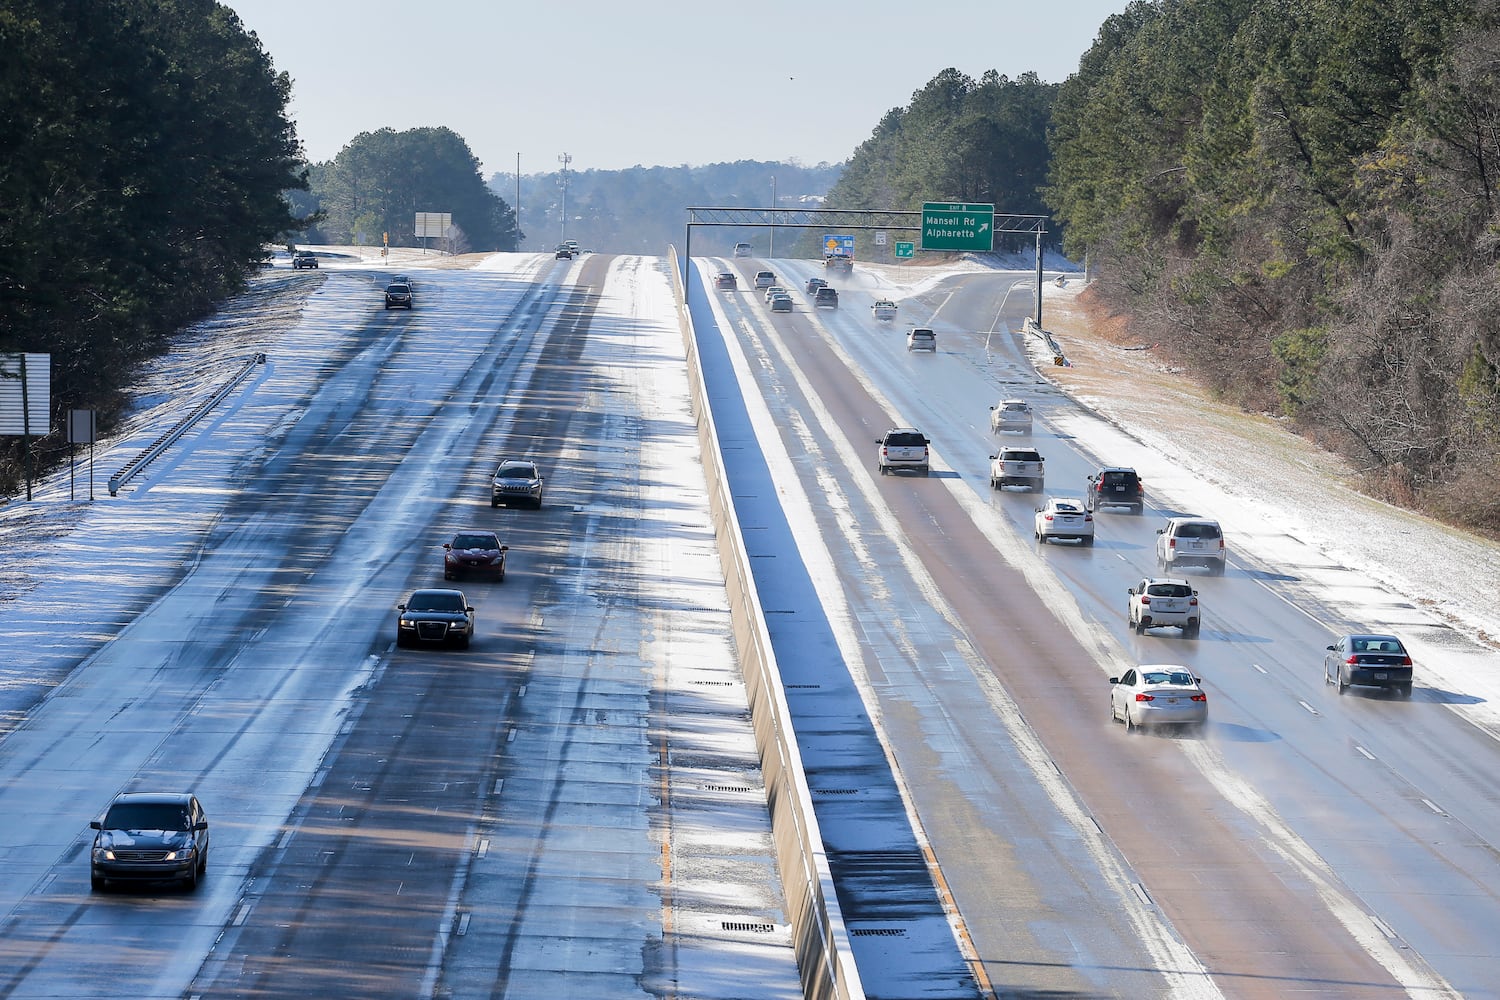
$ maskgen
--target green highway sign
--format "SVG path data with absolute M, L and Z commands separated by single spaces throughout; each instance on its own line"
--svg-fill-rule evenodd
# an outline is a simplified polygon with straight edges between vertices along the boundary
M 927 251 L 960 251 L 989 252 L 993 249 L 994 204 L 977 205 L 944 203 L 924 203 L 922 213 L 922 250 Z
M 914 255 L 914 243 L 909 241 L 897 241 L 895 244 L 895 252 L 894 254 L 896 258 L 912 258 Z

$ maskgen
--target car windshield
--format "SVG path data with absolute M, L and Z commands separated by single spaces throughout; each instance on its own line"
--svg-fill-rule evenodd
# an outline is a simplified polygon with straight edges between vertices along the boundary
M 526 479 L 535 478 L 535 470 L 533 466 L 517 464 L 502 465 L 497 472 L 497 478 L 518 479 Z
M 430 591 L 414 594 L 408 604 L 408 611 L 425 611 L 456 612 L 465 610 L 461 595 L 456 592 L 442 591 Z
M 409 291 L 408 286 L 403 284 L 391 284 L 386 291 L 394 293 L 405 293 Z
M 1142 674 L 1142 683 L 1148 685 L 1168 685 L 1191 686 L 1194 682 L 1191 674 L 1185 671 L 1153 671 Z
M 497 537 L 493 535 L 475 534 L 460 534 L 454 540 L 451 547 L 461 549 L 498 549 L 499 545 Z
M 1054 502 L 1053 505 L 1054 510 L 1060 513 L 1080 513 L 1083 509 L 1074 502 Z
M 915 433 L 898 433 L 888 435 L 886 442 L 888 446 L 903 447 L 915 447 L 924 445 L 926 442 L 922 435 Z
M 1401 645 L 1396 639 L 1372 637 L 1370 638 L 1357 638 L 1352 641 L 1353 651 L 1358 652 L 1382 652 L 1395 653 L 1404 652 Z
M 102 824 L 103 828 L 118 830 L 186 830 L 190 828 L 188 811 L 184 806 L 173 803 L 120 803 L 111 806 Z
M 1102 479 L 1103 483 L 1108 486 L 1126 486 L 1134 484 L 1136 478 L 1134 473 L 1130 472 L 1107 472 L 1103 474 Z
M 1177 532 L 1178 537 L 1187 538 L 1198 538 L 1211 539 L 1220 537 L 1220 530 L 1217 524 L 1207 523 L 1190 523 L 1179 524 Z
M 1151 596 L 1180 598 L 1193 596 L 1190 586 L 1182 584 L 1153 584 L 1147 587 L 1147 593 Z

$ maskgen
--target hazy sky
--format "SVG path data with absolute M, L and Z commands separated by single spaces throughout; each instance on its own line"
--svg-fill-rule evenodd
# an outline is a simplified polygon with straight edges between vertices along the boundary
M 711 163 L 740 160 L 841 162 L 866 140 L 887 110 L 908 105 L 913 94 L 948 66 L 976 78 L 991 68 L 1011 78 L 1033 70 L 1045 82 L 1061 82 L 1074 71 L 1106 18 L 1125 9 L 1129 0 L 1082 0 L 1060 5 L 1014 0 L 611 0 L 222 0 L 260 40 L 278 68 L 294 78 L 291 113 L 310 160 L 325 162 L 362 131 L 447 126 L 466 140 L 486 176 L 498 172 L 535 173 L 557 170 L 566 152 L 572 170 Z

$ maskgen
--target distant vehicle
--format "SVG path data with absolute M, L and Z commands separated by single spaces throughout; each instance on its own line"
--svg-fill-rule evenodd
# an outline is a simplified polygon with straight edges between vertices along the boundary
M 818 289 L 828 286 L 828 282 L 824 279 L 819 277 L 812 277 L 806 280 L 805 289 L 808 295 L 814 295 Z
M 778 295 L 789 294 L 788 290 L 785 287 L 778 284 L 773 284 L 764 288 L 764 301 L 769 302 Z
M 93 891 L 105 890 L 112 882 L 180 882 L 189 892 L 196 889 L 206 870 L 209 848 L 208 822 L 200 801 L 191 793 L 161 792 L 132 792 L 119 794 L 102 817 L 89 824 L 95 832 L 90 852 L 90 880 Z
M 774 313 L 779 312 L 794 312 L 794 306 L 792 298 L 790 294 L 783 292 L 773 296 L 770 300 L 770 311 Z
M 814 294 L 814 307 L 820 309 L 827 308 L 838 309 L 839 305 L 838 291 L 830 286 L 818 288 Z
M 1148 629 L 1163 627 L 1179 627 L 1185 638 L 1198 638 L 1201 626 L 1201 613 L 1197 593 L 1187 580 L 1164 578 L 1145 578 L 1128 590 L 1128 624 L 1140 635 Z
M 413 294 L 409 285 L 392 283 L 386 287 L 384 294 L 384 308 L 388 310 L 394 308 L 405 308 L 409 310 L 413 308 Z
M 310 251 L 304 250 L 298 250 L 293 253 L 292 260 L 292 265 L 293 269 L 319 269 L 318 257 Z
M 733 250 L 733 256 L 738 257 L 747 257 L 752 256 L 753 250 L 752 245 L 747 242 L 739 242 L 734 245 Z
M 405 284 L 414 289 L 414 284 L 408 276 L 404 274 L 398 274 L 393 276 L 392 277 L 390 283 L 395 284 Z
M 930 475 L 930 441 L 916 428 L 892 428 L 876 441 L 879 447 L 876 466 L 879 473 L 885 475 L 898 470 L 909 469 L 920 472 L 923 476 Z
M 909 331 L 907 339 L 907 351 L 923 351 L 936 352 L 936 336 L 934 330 L 927 328 L 914 328 Z
M 1094 542 L 1094 523 L 1091 515 L 1085 510 L 1081 501 L 1070 497 L 1051 497 L 1040 507 L 1036 508 L 1034 518 L 1034 534 L 1037 541 L 1043 543 L 1056 540 L 1077 540 L 1084 546 L 1092 546 Z
M 1411 696 L 1413 685 L 1413 661 L 1401 641 L 1396 636 L 1376 634 L 1352 634 L 1342 636 L 1333 644 L 1327 646 L 1324 662 L 1324 684 L 1334 684 L 1342 696 L 1350 685 L 1383 688 L 1398 692 L 1404 699 Z
M 496 582 L 504 583 L 507 546 L 500 543 L 497 535 L 491 532 L 465 531 L 456 534 L 451 542 L 444 544 L 444 580 L 453 580 L 468 576 L 485 576 Z
M 754 277 L 754 287 L 758 290 L 768 288 L 776 284 L 776 279 L 774 273 L 769 270 L 761 270 L 756 273 Z
M 846 275 L 852 272 L 854 262 L 852 256 L 837 254 L 825 257 L 825 268 L 829 274 L 841 274 Z
M 1148 727 L 1164 725 L 1182 725 L 1199 731 L 1207 721 L 1207 697 L 1201 686 L 1201 679 L 1193 675 L 1188 666 L 1155 664 L 1128 670 L 1123 676 L 1110 678 L 1111 720 L 1123 720 L 1128 731 L 1134 732 Z
M 1033 422 L 1033 412 L 1029 403 L 1023 400 L 1007 399 L 990 408 L 990 424 L 992 433 L 1013 432 L 1030 433 Z
M 737 290 L 737 276 L 732 272 L 726 271 L 718 273 L 715 279 L 715 288 L 721 290 Z
M 474 611 L 461 591 L 444 589 L 415 590 L 404 603 L 397 605 L 398 619 L 396 646 L 403 647 L 418 645 L 453 645 L 468 649 L 475 631 Z
M 533 461 L 508 459 L 501 462 L 492 478 L 491 491 L 491 507 L 524 503 L 535 509 L 541 509 L 543 501 L 544 479 Z
M 1181 565 L 1201 564 L 1214 575 L 1224 576 L 1227 560 L 1227 553 L 1222 531 L 1217 521 L 1200 518 L 1177 517 L 1168 519 L 1166 526 L 1157 531 L 1156 553 L 1158 565 L 1165 571 L 1170 571 Z
M 992 489 L 1000 490 L 1006 487 L 1019 485 L 1038 492 L 1044 488 L 1044 458 L 1033 448 L 1005 448 L 990 456 L 991 462 L 989 481 Z
M 555 252 L 555 259 L 563 259 L 572 260 L 575 252 L 570 248 L 564 246 L 558 248 Z
M 1089 486 L 1086 496 L 1087 506 L 1090 511 L 1097 511 L 1105 507 L 1128 507 L 1136 514 L 1142 513 L 1144 505 L 1143 484 L 1135 469 L 1122 467 L 1102 467 L 1088 477 Z
M 872 315 L 877 321 L 884 322 L 894 321 L 897 315 L 898 307 L 895 302 L 887 299 L 878 299 L 872 305 Z

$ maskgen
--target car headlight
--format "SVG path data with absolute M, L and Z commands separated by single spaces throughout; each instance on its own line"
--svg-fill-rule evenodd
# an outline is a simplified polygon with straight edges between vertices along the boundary
M 409 619 L 403 618 L 399 620 L 399 627 L 404 628 L 411 629 L 416 627 L 416 621 Z
M 196 844 L 191 842 L 189 844 L 176 850 L 169 852 L 163 858 L 164 861 L 181 861 L 191 859 L 194 855 L 196 851 Z
M 112 850 L 105 848 L 95 847 L 92 851 L 92 857 L 95 862 L 115 861 L 114 855 Z

